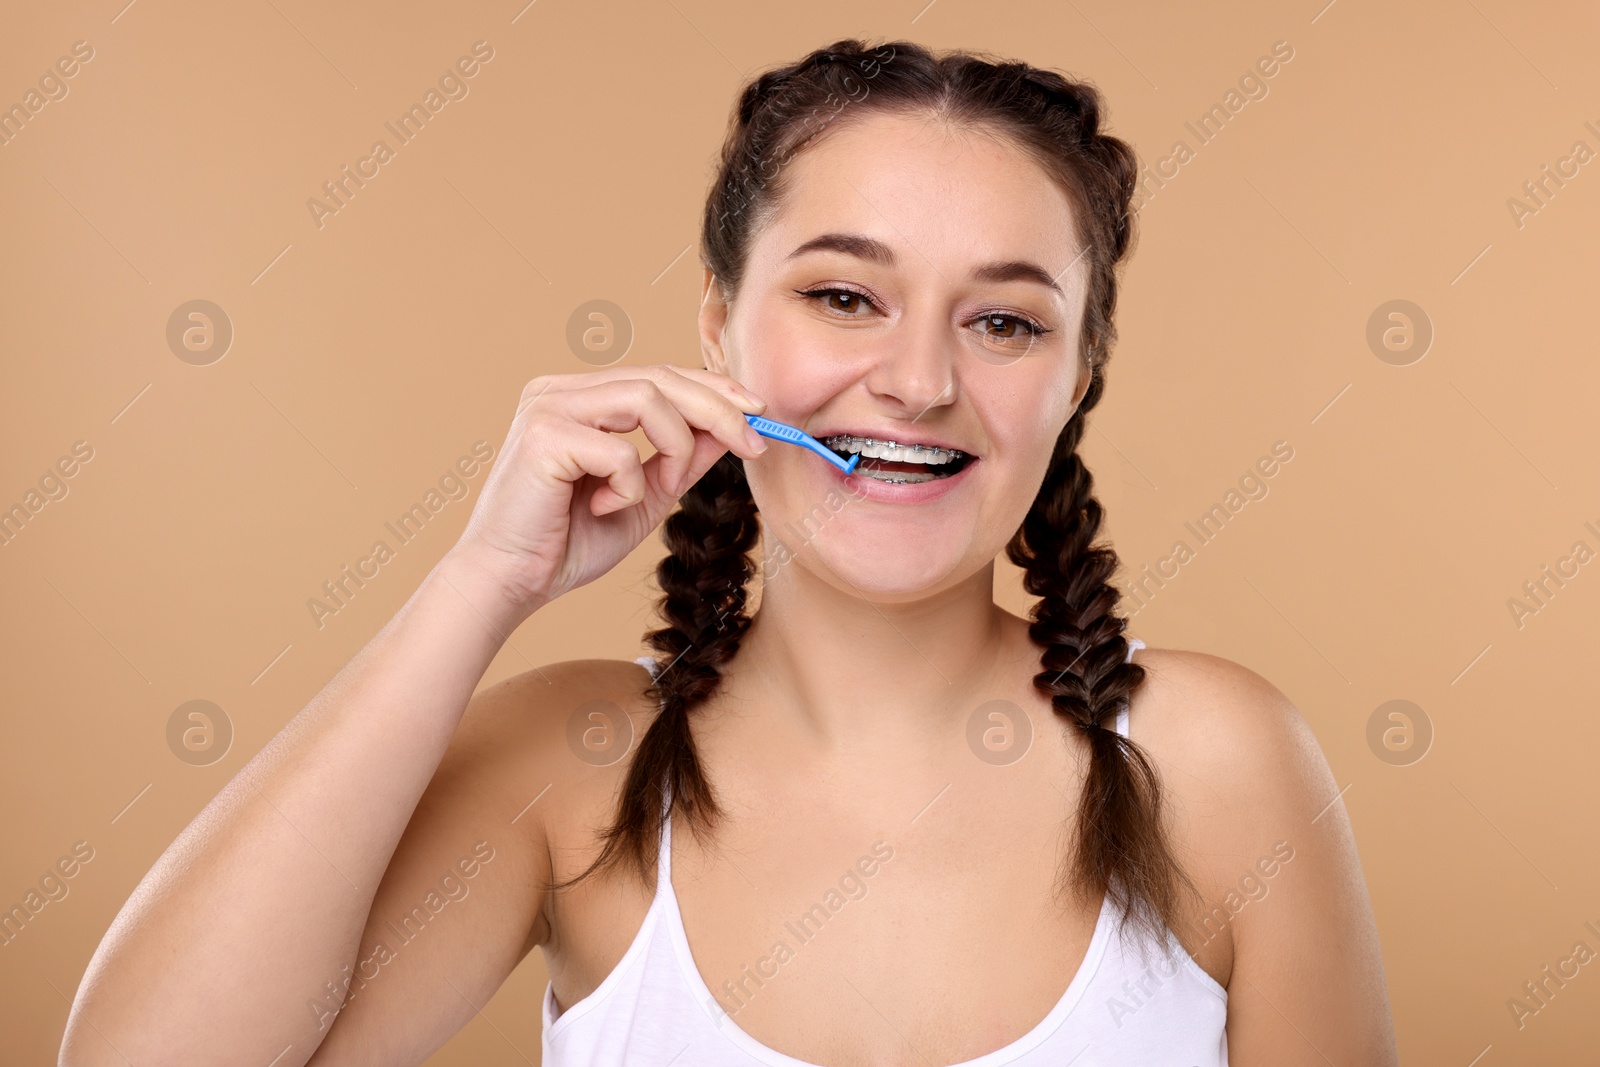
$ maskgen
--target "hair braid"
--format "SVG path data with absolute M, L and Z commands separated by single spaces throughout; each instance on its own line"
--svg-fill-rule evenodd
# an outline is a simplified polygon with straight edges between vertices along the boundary
M 1066 881 L 1088 900 L 1109 893 L 1124 922 L 1141 923 L 1160 941 L 1162 926 L 1178 928 L 1180 893 L 1194 888 L 1173 855 L 1162 827 L 1162 791 L 1156 769 L 1137 744 L 1116 732 L 1112 719 L 1128 705 L 1131 693 L 1145 680 L 1145 668 L 1129 662 L 1126 622 L 1115 610 L 1121 594 L 1110 580 L 1120 563 L 1113 548 L 1095 544 L 1104 512 L 1093 492 L 1093 477 L 1077 452 L 1089 411 L 1099 400 L 1103 380 L 1097 376 L 1056 441 L 1049 467 L 1034 504 L 1007 549 L 1009 559 L 1024 570 L 1024 588 L 1039 599 L 1031 613 L 1030 637 L 1044 649 L 1034 685 L 1050 696 L 1054 710 L 1083 734 L 1091 754 L 1078 807 L 1074 845 Z
M 626 858 L 646 880 L 654 868 L 661 824 L 669 796 L 674 810 L 682 810 L 696 834 L 708 828 L 720 811 L 697 754 L 689 722 L 690 710 L 712 694 L 720 682 L 719 666 L 733 657 L 748 626 L 746 581 L 754 570 L 750 556 L 759 536 L 760 523 L 740 459 L 728 452 L 687 491 L 663 525 L 662 538 L 669 550 L 656 569 L 662 593 L 658 608 L 667 626 L 649 633 L 646 641 L 657 653 L 657 675 L 647 692 L 659 701 L 660 709 L 641 739 L 625 775 L 616 820 L 601 833 L 604 848 L 587 870 L 554 888 L 563 888 Z

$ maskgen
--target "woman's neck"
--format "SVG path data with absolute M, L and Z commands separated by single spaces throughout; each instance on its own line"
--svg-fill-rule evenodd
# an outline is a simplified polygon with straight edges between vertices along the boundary
M 803 566 L 790 564 L 762 587 L 760 605 L 734 663 L 724 669 L 725 685 L 744 699 L 760 698 L 762 714 L 774 714 L 827 750 L 839 745 L 915 744 L 962 725 L 973 708 L 995 696 L 997 666 L 1006 676 L 1015 676 L 1009 666 L 1026 640 L 1026 624 L 993 603 L 993 563 L 957 585 L 920 600 L 899 603 L 881 602 L 847 588 L 844 592 Z

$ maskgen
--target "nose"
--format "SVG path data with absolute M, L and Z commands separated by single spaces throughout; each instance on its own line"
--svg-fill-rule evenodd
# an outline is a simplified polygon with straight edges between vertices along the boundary
M 956 339 L 948 335 L 948 324 L 927 318 L 914 321 L 908 317 L 884 338 L 879 354 L 864 382 L 872 396 L 908 419 L 916 419 L 936 408 L 952 404 L 957 396 L 956 363 L 960 354 Z

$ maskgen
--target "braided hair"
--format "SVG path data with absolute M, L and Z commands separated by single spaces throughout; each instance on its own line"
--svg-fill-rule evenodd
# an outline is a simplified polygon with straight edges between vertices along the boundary
M 1091 753 L 1063 882 L 1087 901 L 1109 895 L 1124 922 L 1136 922 L 1159 937 L 1162 927 L 1177 928 L 1181 892 L 1194 889 L 1163 832 L 1160 776 L 1138 745 L 1109 726 L 1145 678 L 1144 668 L 1129 661 L 1125 619 L 1116 612 L 1120 594 L 1110 580 L 1119 563 L 1114 549 L 1095 542 L 1104 513 L 1078 450 L 1089 413 L 1104 392 L 1104 368 L 1115 338 L 1116 268 L 1130 250 L 1133 234 L 1130 206 L 1139 168 L 1128 144 L 1100 130 L 1102 100 L 1094 86 L 1018 62 L 996 61 L 966 50 L 935 54 L 914 42 L 896 41 L 875 47 L 847 38 L 757 77 L 745 86 L 735 104 L 701 228 L 702 256 L 731 304 L 740 289 L 749 243 L 786 193 L 786 163 L 825 131 L 868 111 L 926 110 L 949 122 L 1004 131 L 1049 173 L 1070 198 L 1089 279 L 1078 353 L 1091 375 L 1085 395 L 1059 435 L 1036 499 L 1005 551 L 1024 572 L 1024 588 L 1039 599 L 1031 612 L 1030 637 L 1041 649 L 1041 671 L 1032 679 L 1061 717 L 1081 732 Z M 664 627 L 647 635 L 659 666 L 649 692 L 661 706 L 627 770 L 615 818 L 602 833 L 604 848 L 587 870 L 557 888 L 573 884 L 595 871 L 625 861 L 648 880 L 669 802 L 698 836 L 707 834 L 721 812 L 696 753 L 688 716 L 719 686 L 719 667 L 733 658 L 750 623 L 745 595 L 760 523 L 740 459 L 727 453 L 683 497 L 661 531 L 668 553 L 656 569 Z

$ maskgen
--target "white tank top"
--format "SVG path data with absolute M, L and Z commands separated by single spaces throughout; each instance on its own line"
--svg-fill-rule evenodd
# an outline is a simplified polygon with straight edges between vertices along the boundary
M 1107 893 L 1085 959 L 1055 1006 L 1036 1026 L 1010 1044 L 952 1067 L 1110 1067 L 1135 1063 L 1217 1067 L 1227 1066 L 1226 991 L 1189 956 L 1170 930 L 1159 948 L 1145 934 L 1132 941 L 1119 933 L 1116 912 Z M 694 961 L 671 881 L 671 817 L 662 830 L 655 895 L 639 930 L 622 959 L 593 992 L 558 1015 L 552 986 L 547 985 L 542 1004 L 542 1067 L 669 1067 L 819 1067 L 769 1048 L 743 1031 L 712 995 Z M 1117 716 L 1116 731 L 1127 737 L 1127 708 Z M 1145 643 L 1132 638 L 1128 657 Z M 652 659 L 636 661 L 654 672 Z

